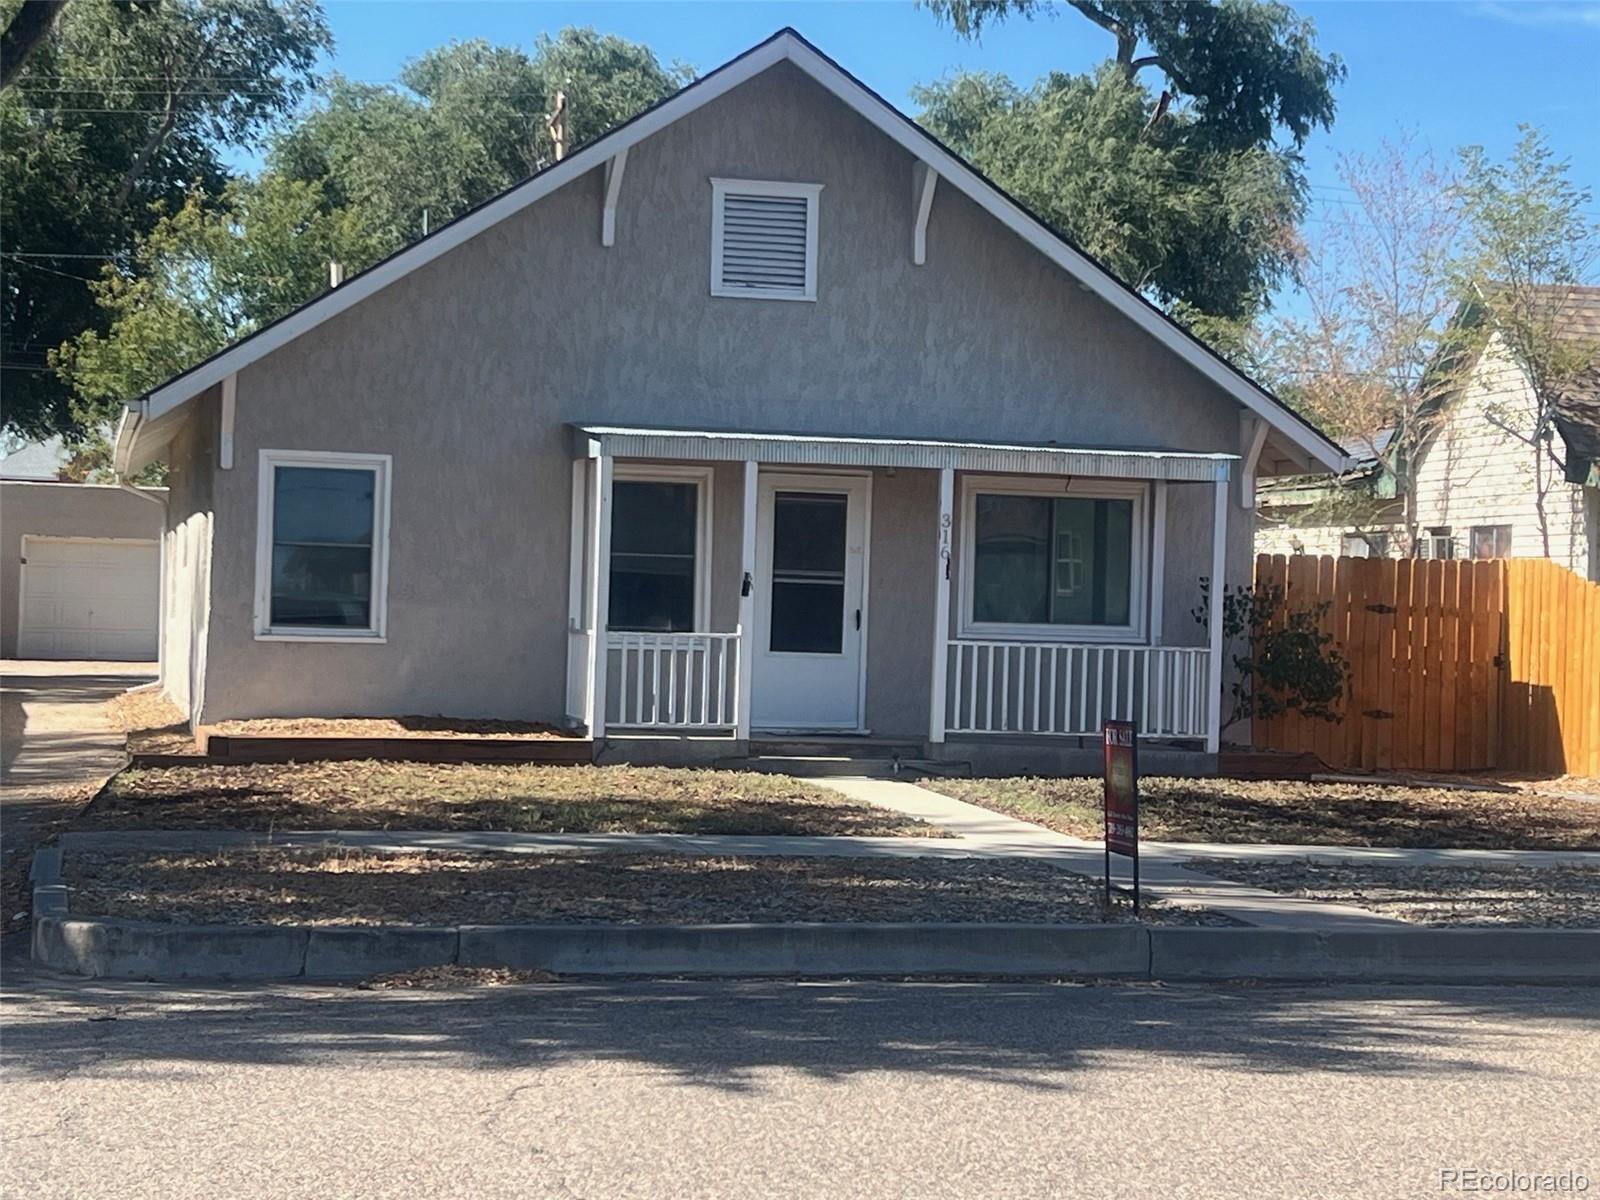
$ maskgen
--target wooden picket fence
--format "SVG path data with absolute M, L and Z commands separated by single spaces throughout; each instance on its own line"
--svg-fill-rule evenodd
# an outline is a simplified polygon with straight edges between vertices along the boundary
M 1351 665 L 1340 723 L 1309 719 L 1294 713 L 1254 723 L 1254 744 L 1261 749 L 1315 753 L 1332 767 L 1463 771 L 1496 768 L 1600 776 L 1600 584 L 1588 583 L 1567 569 L 1544 559 L 1469 561 L 1263 555 L 1256 560 L 1256 582 L 1284 586 L 1291 609 L 1331 602 L 1322 622 Z

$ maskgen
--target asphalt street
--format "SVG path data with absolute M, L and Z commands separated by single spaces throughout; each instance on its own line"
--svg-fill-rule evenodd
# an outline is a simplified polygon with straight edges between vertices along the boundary
M 1583 989 L 1167 986 L 1024 983 L 578 982 L 434 992 L 318 987 L 113 984 L 43 978 L 12 957 L 4 1001 L 4 1147 L 0 1194 L 35 1197 L 674 1197 L 1389 1197 L 1454 1195 L 1441 1171 L 1578 1172 L 1600 1196 L 1600 990 Z

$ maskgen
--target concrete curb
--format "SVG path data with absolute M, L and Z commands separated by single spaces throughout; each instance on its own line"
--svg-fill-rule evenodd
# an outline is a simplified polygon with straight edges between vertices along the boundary
M 69 915 L 59 849 L 45 849 L 35 854 L 32 950 L 35 961 L 57 970 L 90 977 L 146 979 L 352 979 L 437 965 L 506 966 L 586 975 L 821 976 L 915 975 L 1089 977 L 1214 981 L 1245 978 L 1277 981 L 1496 982 L 1600 984 L 1600 929 L 1391 929 L 1323 931 L 1197 926 L 869 923 L 660 926 L 631 925 L 413 926 L 198 926 Z

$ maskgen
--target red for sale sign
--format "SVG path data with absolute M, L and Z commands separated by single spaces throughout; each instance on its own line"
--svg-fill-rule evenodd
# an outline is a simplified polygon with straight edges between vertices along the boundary
M 1105 840 L 1107 851 L 1136 857 L 1138 850 L 1138 807 L 1136 751 L 1136 729 L 1131 721 L 1106 721 L 1104 725 L 1104 806 Z

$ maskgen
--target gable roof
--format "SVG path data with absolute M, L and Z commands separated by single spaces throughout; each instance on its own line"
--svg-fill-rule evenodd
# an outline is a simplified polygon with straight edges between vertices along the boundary
M 791 63 L 1098 296 L 1264 421 L 1306 466 L 1342 470 L 1347 458 L 1341 447 L 1056 231 L 976 169 L 793 30 L 785 29 L 571 154 L 318 297 L 183 372 L 129 405 L 116 437 L 115 466 L 124 473 L 154 459 L 160 446 L 138 447 L 142 430 L 233 374 L 568 183 L 602 166 L 607 160 L 781 62 Z M 168 420 L 150 432 L 155 443 L 171 439 L 177 422 Z

